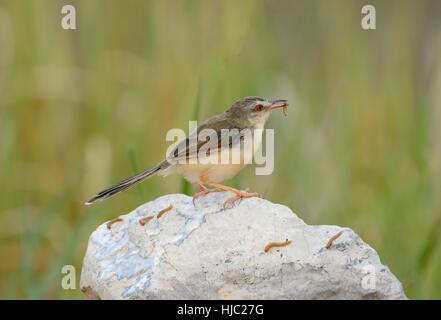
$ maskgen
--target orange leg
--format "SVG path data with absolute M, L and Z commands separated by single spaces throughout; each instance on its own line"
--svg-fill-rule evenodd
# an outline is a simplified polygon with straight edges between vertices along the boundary
M 193 205 L 195 201 L 195 200 L 200 197 L 213 192 L 218 192 L 222 190 L 218 188 L 210 189 L 206 188 L 204 185 L 200 184 L 198 184 L 199 192 L 193 195 Z
M 209 186 L 215 187 L 215 188 L 231 192 L 235 194 L 224 202 L 224 207 L 227 205 L 232 204 L 239 199 L 246 198 L 257 197 L 261 197 L 258 193 L 252 192 L 248 192 L 249 190 L 248 188 L 244 191 L 236 189 L 232 187 L 212 182 L 202 182 L 205 184 Z

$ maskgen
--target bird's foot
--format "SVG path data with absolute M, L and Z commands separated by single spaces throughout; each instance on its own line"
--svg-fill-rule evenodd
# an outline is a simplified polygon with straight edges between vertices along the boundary
M 234 204 L 237 200 L 245 198 L 249 198 L 256 197 L 261 198 L 261 195 L 255 192 L 249 192 L 249 188 L 246 189 L 242 191 L 240 190 L 234 190 L 236 189 L 231 190 L 229 190 L 235 194 L 229 198 L 224 202 L 223 207 L 225 208 L 230 205 Z
M 200 191 L 193 195 L 193 204 L 195 204 L 195 200 L 200 197 L 213 192 L 217 192 L 222 191 L 221 189 L 217 188 L 209 189 L 204 186 L 205 185 L 199 184 L 198 185 Z

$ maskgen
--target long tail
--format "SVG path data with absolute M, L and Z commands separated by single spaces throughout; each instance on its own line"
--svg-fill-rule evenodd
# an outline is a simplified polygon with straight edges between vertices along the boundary
M 149 177 L 150 177 L 162 170 L 163 168 L 160 163 L 158 165 L 148 169 L 144 171 L 126 179 L 100 192 L 95 196 L 86 202 L 84 204 L 89 205 L 99 200 L 103 200 L 108 198 L 127 189 Z

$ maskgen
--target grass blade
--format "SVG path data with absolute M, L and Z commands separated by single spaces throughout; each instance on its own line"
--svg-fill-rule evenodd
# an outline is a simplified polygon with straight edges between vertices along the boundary
M 198 82 L 196 96 L 195 103 L 193 104 L 192 115 L 191 120 L 198 120 L 199 116 L 200 104 L 201 86 L 200 81 L 199 79 Z M 183 194 L 189 195 L 191 191 L 191 184 L 184 178 L 182 178 L 181 181 L 180 192 Z
M 135 153 L 133 148 L 131 147 L 129 147 L 128 154 L 128 158 L 134 175 L 138 173 L 138 167 L 137 165 Z M 138 195 L 139 200 L 142 204 L 144 201 L 144 194 L 142 186 L 139 182 L 136 187 Z

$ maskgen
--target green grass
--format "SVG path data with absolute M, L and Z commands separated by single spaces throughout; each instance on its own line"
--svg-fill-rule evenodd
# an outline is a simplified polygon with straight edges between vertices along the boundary
M 365 31 L 360 28 L 362 2 L 350 0 L 331 1 L 321 0 L 283 1 L 278 6 L 269 1 L 182 1 L 170 2 L 133 0 L 126 2 L 112 0 L 76 1 L 78 30 L 61 30 L 61 4 L 56 1 L 42 0 L 21 1 L 5 0 L 0 6 L 0 298 L 83 298 L 81 291 L 61 289 L 61 267 L 67 263 L 76 266 L 78 282 L 89 235 L 100 224 L 113 217 L 131 211 L 142 203 L 168 193 L 192 193 L 191 186 L 176 176 L 151 178 L 137 187 L 98 204 L 86 207 L 84 201 L 103 188 L 162 160 L 169 143 L 164 139 L 168 129 L 178 127 L 187 131 L 188 120 L 202 120 L 223 110 L 239 97 L 253 95 L 288 99 L 291 103 L 288 118 L 278 114 L 271 117 L 268 127 L 275 128 L 275 170 L 271 176 L 255 176 L 251 166 L 227 184 L 239 187 L 250 187 L 272 201 L 288 205 L 306 222 L 316 224 L 335 224 L 350 227 L 378 251 L 382 260 L 403 283 L 409 298 L 441 298 L 440 194 L 441 190 L 441 122 L 439 84 L 441 77 L 441 10 L 439 2 L 402 0 L 372 1 L 377 10 L 377 31 Z
M 198 121 L 199 119 L 200 105 L 201 83 L 199 79 L 198 81 L 197 90 L 195 101 L 193 105 L 192 116 L 189 120 L 192 121 Z M 183 194 L 190 195 L 191 191 L 191 185 L 186 179 L 182 178 L 181 177 L 181 181 L 180 192 Z
M 139 171 L 135 155 L 133 148 L 129 148 L 128 152 L 128 156 L 130 163 L 131 168 L 133 172 L 133 174 L 135 174 L 139 173 Z M 137 184 L 136 187 L 138 194 L 138 198 L 140 203 L 143 203 L 145 200 L 143 190 L 143 185 L 141 184 Z

